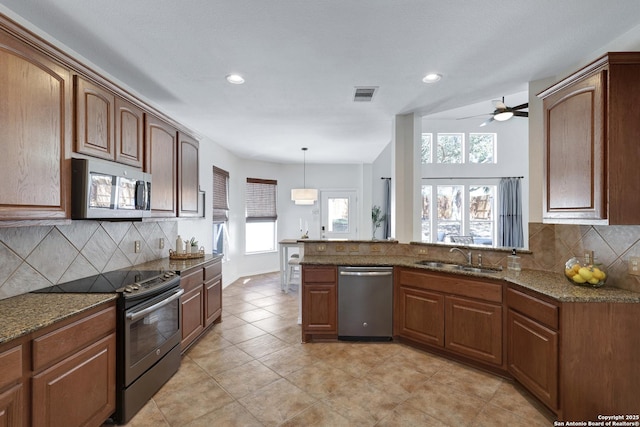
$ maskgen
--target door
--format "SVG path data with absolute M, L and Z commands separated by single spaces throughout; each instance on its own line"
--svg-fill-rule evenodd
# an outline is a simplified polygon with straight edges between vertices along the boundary
M 321 237 L 328 239 L 337 239 L 356 240 L 358 236 L 357 227 L 357 198 L 356 191 L 352 190 L 336 190 L 334 191 L 321 191 Z

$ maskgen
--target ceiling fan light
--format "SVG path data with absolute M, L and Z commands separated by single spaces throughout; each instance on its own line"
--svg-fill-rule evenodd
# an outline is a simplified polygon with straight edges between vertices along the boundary
M 510 111 L 506 111 L 495 114 L 493 118 L 498 121 L 504 121 L 509 120 L 512 116 L 513 118 L 514 113 Z

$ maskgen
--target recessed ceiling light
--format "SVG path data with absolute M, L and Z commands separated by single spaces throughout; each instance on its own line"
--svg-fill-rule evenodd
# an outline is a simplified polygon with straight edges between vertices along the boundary
M 441 80 L 442 76 L 441 74 L 435 73 L 430 73 L 426 75 L 425 75 L 422 80 L 425 83 L 434 83 L 440 80 Z
M 245 81 L 243 77 L 241 75 L 237 74 L 230 74 L 226 76 L 226 80 L 230 83 L 235 84 L 243 84 Z

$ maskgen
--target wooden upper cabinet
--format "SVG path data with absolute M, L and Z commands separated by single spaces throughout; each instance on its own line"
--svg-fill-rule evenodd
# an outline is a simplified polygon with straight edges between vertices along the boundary
M 636 165 L 639 154 L 637 136 L 640 132 L 640 106 L 636 101 L 640 96 L 640 53 L 609 53 L 596 61 L 539 94 L 543 98 L 544 114 L 544 178 L 543 221 L 550 223 L 578 223 L 611 225 L 640 224 L 640 198 L 631 196 L 640 179 L 640 169 Z
M 59 219 L 70 218 L 70 166 L 72 103 L 72 80 L 70 71 L 12 36 L 0 28 L 0 128 L 0 139 L 2 146 L 0 161 L 2 184 L 0 188 L 0 220 Z
M 151 216 L 158 217 L 176 217 L 177 213 L 176 193 L 177 187 L 177 130 L 165 122 L 150 114 L 145 114 L 145 150 L 146 154 L 145 161 L 145 171 L 152 174 L 151 199 Z
M 143 110 L 125 99 L 77 75 L 74 76 L 76 121 L 76 138 L 75 152 L 110 160 L 136 167 L 142 168 L 143 164 L 144 133 L 144 115 Z
M 109 91 L 75 74 L 74 79 L 76 128 L 75 141 L 75 151 L 84 154 L 109 160 L 115 160 L 114 133 L 114 121 L 115 95 Z
M 144 133 L 144 111 L 130 102 L 116 95 L 115 102 L 115 160 L 120 163 L 127 164 L 135 167 L 142 168 L 143 166 L 144 141 L 143 137 Z
M 178 168 L 178 191 L 179 203 L 178 216 L 183 217 L 193 217 L 198 216 L 199 188 L 199 171 L 198 167 L 199 151 L 199 142 L 183 133 L 179 133 Z

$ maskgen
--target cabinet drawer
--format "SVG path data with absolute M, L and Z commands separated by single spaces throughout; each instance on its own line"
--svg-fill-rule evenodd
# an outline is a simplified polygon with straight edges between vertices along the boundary
M 337 268 L 323 268 L 307 267 L 303 269 L 303 282 L 324 283 L 333 283 L 337 282 Z
M 507 291 L 507 306 L 536 320 L 544 325 L 557 330 L 559 322 L 559 310 L 557 306 L 510 288 Z
M 40 337 L 34 339 L 32 343 L 33 370 L 38 371 L 49 365 L 62 359 L 80 350 L 100 338 L 115 330 L 116 326 L 116 308 L 112 306 L 94 314 L 84 317 L 72 323 L 62 327 Z
M 204 265 L 204 280 L 205 282 L 211 280 L 220 275 L 221 275 L 221 261 L 217 261 L 212 263 Z
M 203 270 L 200 266 L 199 268 L 192 270 L 187 271 L 185 275 L 181 275 L 180 284 L 183 289 L 187 292 L 203 284 Z
M 22 346 L 19 345 L 0 353 L 0 372 L 0 389 L 4 388 L 7 385 L 19 381 L 22 377 L 22 373 L 23 369 L 22 362 L 23 355 Z
M 432 290 L 448 294 L 452 294 L 494 302 L 498 303 L 502 303 L 502 297 L 503 285 L 470 277 L 445 273 L 441 274 L 425 273 L 420 271 L 410 270 L 401 270 L 399 277 L 400 284 L 404 286 L 408 286 L 421 289 Z

